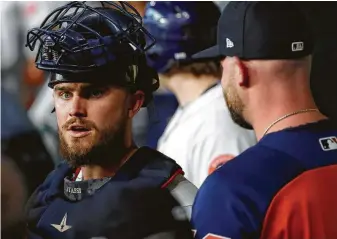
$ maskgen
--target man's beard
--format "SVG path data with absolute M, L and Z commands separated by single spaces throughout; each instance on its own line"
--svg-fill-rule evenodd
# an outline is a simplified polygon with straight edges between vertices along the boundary
M 235 88 L 230 84 L 229 83 L 225 90 L 224 88 L 223 90 L 223 94 L 229 110 L 231 117 L 235 123 L 242 127 L 246 129 L 253 129 L 252 125 L 248 123 L 245 119 L 243 115 L 243 112 L 245 108 L 245 106 L 238 94 Z
M 61 131 L 59 128 L 60 148 L 61 156 L 68 162 L 70 166 L 76 168 L 87 165 L 99 165 L 104 167 L 111 166 L 117 166 L 127 150 L 124 145 L 127 120 L 122 118 L 119 122 L 103 130 L 98 130 L 94 123 L 86 120 L 78 119 L 71 120 L 64 125 Z M 94 138 L 73 138 L 72 146 L 68 144 L 63 132 L 73 123 L 77 123 L 96 131 L 96 134 L 100 134 L 98 139 Z M 91 137 L 92 135 L 86 136 Z

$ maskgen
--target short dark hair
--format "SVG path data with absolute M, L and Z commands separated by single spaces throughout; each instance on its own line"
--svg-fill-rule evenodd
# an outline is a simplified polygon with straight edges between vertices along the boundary
M 221 78 L 222 70 L 220 62 L 212 60 L 212 61 L 195 62 L 191 63 L 185 64 L 174 63 L 170 69 L 164 74 L 169 77 L 177 73 L 190 73 L 196 77 L 200 77 L 203 75 L 214 76 L 214 77 L 219 79 Z

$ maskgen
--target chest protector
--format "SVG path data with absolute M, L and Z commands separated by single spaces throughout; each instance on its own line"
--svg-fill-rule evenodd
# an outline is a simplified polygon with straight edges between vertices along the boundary
M 143 225 L 142 221 L 136 223 L 137 217 L 137 213 L 144 209 L 141 205 L 145 205 L 145 197 L 135 196 L 135 192 L 158 188 L 165 188 L 177 175 L 182 174 L 182 170 L 173 160 L 158 152 L 147 147 L 142 147 L 124 164 L 114 177 L 95 180 L 82 181 L 78 182 L 69 179 L 73 177 L 74 170 L 66 164 L 62 164 L 48 176 L 44 183 L 38 188 L 29 201 L 27 212 L 29 238 L 122 238 L 121 235 L 125 238 L 142 238 L 141 234 L 147 235 L 146 228 L 150 225 Z M 156 202 L 147 205 L 149 212 L 149 217 L 151 217 L 150 212 L 155 206 Z M 164 200 L 171 201 L 170 194 L 162 200 L 157 200 L 159 206 Z M 170 202 L 174 208 L 175 202 Z M 141 237 L 131 237 L 138 234 Z M 130 222 L 135 222 L 131 226 Z

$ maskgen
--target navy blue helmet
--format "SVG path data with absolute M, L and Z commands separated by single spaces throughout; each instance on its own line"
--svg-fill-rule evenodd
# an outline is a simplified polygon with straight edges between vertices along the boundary
M 206 2 L 184 2 L 172 1 L 170 2 L 165 1 L 161 2 L 152 2 L 148 3 L 145 10 L 144 22 L 144 26 L 156 39 L 156 45 L 146 52 L 148 63 L 151 67 L 155 68 L 159 73 L 166 73 L 174 63 L 189 63 L 193 54 L 216 44 L 216 37 L 217 23 L 220 16 L 220 10 L 212 1 Z
M 99 83 L 105 81 L 130 87 L 131 88 L 143 90 L 146 97 L 144 106 L 149 100 L 149 95 L 159 87 L 158 76 L 154 69 L 148 66 L 146 62 L 145 52 L 155 44 L 155 40 L 142 25 L 142 19 L 139 13 L 129 4 L 125 2 L 100 2 L 100 7 L 91 7 L 85 2 L 71 2 L 56 9 L 50 13 L 39 27 L 31 29 L 27 35 L 27 46 L 33 51 L 38 44 L 38 50 L 36 58 L 36 64 L 37 68 L 53 73 L 49 85 L 51 87 L 60 82 L 95 82 Z

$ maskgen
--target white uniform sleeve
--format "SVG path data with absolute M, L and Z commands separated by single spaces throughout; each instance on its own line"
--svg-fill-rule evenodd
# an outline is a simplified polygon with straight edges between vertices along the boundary
M 194 144 L 192 148 L 190 157 L 192 164 L 191 166 L 193 171 L 192 174 L 193 179 L 189 178 L 195 185 L 199 188 L 208 175 L 223 164 L 240 154 L 242 152 L 256 143 L 256 141 L 253 131 L 243 130 L 230 135 L 222 133 L 224 131 L 213 133 L 215 134 L 209 134 L 204 137 L 200 139 Z

